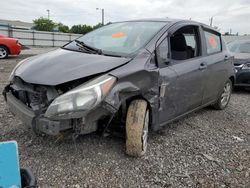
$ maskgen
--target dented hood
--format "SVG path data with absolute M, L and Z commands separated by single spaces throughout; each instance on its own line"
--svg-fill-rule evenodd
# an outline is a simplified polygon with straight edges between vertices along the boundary
M 63 49 L 59 49 L 40 55 L 32 57 L 24 61 L 15 71 L 15 75 L 20 77 L 26 82 L 35 84 L 50 85 L 56 85 L 88 76 L 96 74 L 103 73 L 122 65 L 126 63 L 130 60 L 129 58 L 115 57 L 93 54 L 71 51 Z

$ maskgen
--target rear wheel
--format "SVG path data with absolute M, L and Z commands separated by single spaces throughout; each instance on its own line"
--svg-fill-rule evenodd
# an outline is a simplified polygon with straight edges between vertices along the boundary
M 145 154 L 147 147 L 148 136 L 149 124 L 149 111 L 147 107 L 147 102 L 143 100 L 135 100 L 130 103 L 127 113 L 126 124 L 126 153 L 131 156 L 138 157 L 139 157 Z
M 213 106 L 215 109 L 222 110 L 226 108 L 230 100 L 232 91 L 232 83 L 230 79 L 225 83 L 223 90 L 220 95 L 216 102 Z
M 9 53 L 8 54 L 8 49 L 6 47 L 2 46 L 0 46 L 0 59 L 4 59 L 8 57 Z

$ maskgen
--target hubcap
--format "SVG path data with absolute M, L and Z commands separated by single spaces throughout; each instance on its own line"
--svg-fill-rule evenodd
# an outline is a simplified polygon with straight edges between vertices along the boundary
M 5 49 L 0 47 L 0 58 L 2 58 L 6 57 L 7 53 Z
M 148 133 L 149 121 L 149 110 L 147 110 L 145 116 L 144 125 L 142 135 L 142 146 L 143 152 L 145 152 L 147 148 Z
M 223 94 L 222 92 L 221 99 L 221 104 L 222 106 L 226 106 L 230 98 L 231 92 L 231 87 L 230 83 L 227 83 L 224 87 Z

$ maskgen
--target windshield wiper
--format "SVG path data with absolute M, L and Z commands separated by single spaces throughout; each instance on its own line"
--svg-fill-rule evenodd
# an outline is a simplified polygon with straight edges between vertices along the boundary
M 86 51 L 90 53 L 93 53 L 102 54 L 102 50 L 97 48 L 92 47 L 88 45 L 83 42 L 76 39 L 77 40 L 73 40 L 76 42 L 76 45 L 82 48 Z

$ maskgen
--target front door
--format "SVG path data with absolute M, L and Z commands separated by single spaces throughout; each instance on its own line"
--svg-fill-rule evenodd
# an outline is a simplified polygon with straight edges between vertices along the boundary
M 204 92 L 204 87 L 206 84 L 207 73 L 206 64 L 203 60 L 201 53 L 199 34 L 199 29 L 195 26 L 186 26 L 181 28 L 176 31 L 168 38 L 164 39 L 158 47 L 159 48 L 158 53 L 163 53 L 164 49 L 160 47 L 166 45 L 166 41 L 170 45 L 169 49 L 170 54 L 170 58 L 168 64 L 161 65 L 159 69 L 160 102 L 160 106 L 159 117 L 161 124 L 167 123 L 166 122 L 186 113 L 202 105 L 202 101 Z

